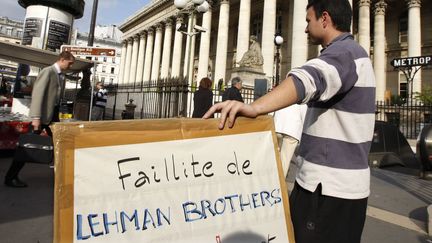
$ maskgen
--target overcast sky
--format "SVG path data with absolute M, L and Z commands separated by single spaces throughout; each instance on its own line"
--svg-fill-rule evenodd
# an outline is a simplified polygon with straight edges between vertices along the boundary
M 112 24 L 119 25 L 124 22 L 127 18 L 135 13 L 146 5 L 151 1 L 149 0 L 98 0 L 98 10 L 96 23 L 102 25 L 110 25 Z M 18 4 L 18 0 L 1 0 L 0 16 L 5 16 L 11 19 L 16 20 L 24 20 L 25 16 L 25 9 Z M 90 24 L 91 15 L 93 3 L 93 0 L 85 0 L 85 8 L 84 15 L 81 19 L 75 20 L 74 27 L 79 29 L 79 32 L 88 32 Z

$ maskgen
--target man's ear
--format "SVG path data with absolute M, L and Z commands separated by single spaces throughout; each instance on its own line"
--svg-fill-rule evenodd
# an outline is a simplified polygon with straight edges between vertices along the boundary
M 332 23 L 331 17 L 330 16 L 328 12 L 327 11 L 323 11 L 321 18 L 322 19 L 323 27 L 326 28 Z

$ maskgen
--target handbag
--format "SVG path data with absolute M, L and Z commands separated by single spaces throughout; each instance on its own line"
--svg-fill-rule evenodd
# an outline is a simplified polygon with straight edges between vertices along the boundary
M 52 163 L 54 155 L 52 138 L 50 136 L 46 136 L 33 133 L 27 133 L 25 134 L 21 134 L 19 137 L 16 150 L 14 156 L 14 160 L 27 163 L 33 163 L 48 164 Z

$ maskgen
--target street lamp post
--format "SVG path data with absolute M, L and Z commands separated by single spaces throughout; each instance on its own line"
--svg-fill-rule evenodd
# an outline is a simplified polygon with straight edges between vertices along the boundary
M 175 0 L 174 3 L 175 7 L 181 11 L 179 12 L 187 13 L 189 16 L 188 27 L 184 24 L 179 24 L 181 25 L 176 26 L 176 30 L 187 36 L 188 50 L 186 54 L 186 74 L 183 76 L 186 76 L 190 85 L 192 82 L 193 63 L 191 64 L 192 60 L 193 60 L 191 55 L 192 51 L 192 37 L 202 32 L 205 32 L 206 30 L 199 26 L 195 26 L 195 14 L 196 12 L 200 13 L 204 13 L 208 11 L 209 7 L 209 3 L 204 0 Z
M 276 75 L 275 73 L 276 78 L 275 82 L 275 86 L 279 85 L 280 77 L 279 73 L 280 61 L 280 48 L 283 43 L 283 37 L 278 34 L 276 34 L 274 40 L 274 42 L 276 46 L 276 51 L 275 56 L 276 62 L 276 71 L 275 69 Z
M 193 78 L 193 58 L 191 54 L 192 52 L 192 37 L 207 30 L 199 26 L 195 25 L 195 13 L 204 13 L 208 11 L 209 7 L 209 3 L 204 0 L 174 0 L 174 4 L 176 8 L 180 10 L 180 13 L 185 13 L 189 15 L 188 27 L 184 24 L 180 24 L 176 26 L 176 30 L 187 36 L 188 49 L 187 51 L 185 61 L 186 59 L 186 72 L 184 76 L 187 77 L 188 85 L 192 86 Z M 192 98 L 191 94 L 188 94 L 188 102 L 184 105 L 192 104 Z M 186 105 L 183 110 L 185 116 L 186 112 Z

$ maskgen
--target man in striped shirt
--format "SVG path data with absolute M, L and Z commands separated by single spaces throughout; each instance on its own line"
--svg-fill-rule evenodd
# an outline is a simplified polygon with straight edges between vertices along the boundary
M 320 56 L 305 63 L 302 67 L 291 70 L 286 79 L 271 92 L 249 105 L 234 101 L 228 101 L 214 105 L 203 117 L 207 118 L 216 111 L 221 111 L 220 130 L 224 127 L 227 121 L 229 128 L 234 125 L 236 115 L 254 117 L 271 112 L 296 103 L 308 105 L 300 147 L 300 161 L 295 185 L 290 197 L 291 214 L 296 242 L 360 242 L 366 214 L 367 201 L 370 191 L 370 172 L 367 159 L 373 134 L 375 103 L 375 79 L 371 62 L 363 48 L 354 41 L 350 31 L 352 11 L 348 0 L 309 0 L 307 7 L 307 26 L 305 30 L 311 43 L 323 45 Z

